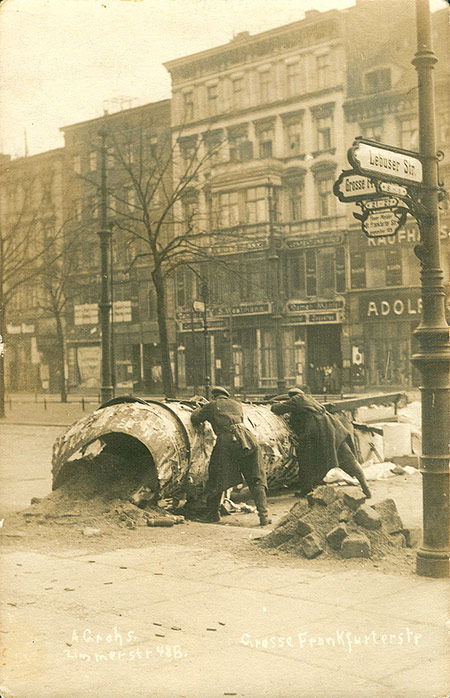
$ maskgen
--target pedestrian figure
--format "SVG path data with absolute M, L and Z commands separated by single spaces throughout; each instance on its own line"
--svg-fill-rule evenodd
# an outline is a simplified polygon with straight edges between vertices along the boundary
M 289 399 L 272 405 L 271 409 L 276 415 L 289 414 L 289 422 L 292 429 L 298 437 L 299 444 L 297 448 L 301 477 L 301 496 L 305 495 L 321 482 L 331 468 L 339 467 L 348 474 L 358 480 L 365 496 L 370 498 L 371 494 L 362 469 L 356 458 L 356 449 L 352 433 L 336 415 L 328 413 L 325 407 L 298 388 L 291 388 L 288 392 Z
M 197 427 L 205 421 L 209 421 L 216 435 L 216 441 L 210 458 L 207 483 L 205 488 L 207 512 L 203 520 L 207 522 L 216 522 L 220 520 L 219 508 L 223 491 L 242 483 L 244 479 L 254 500 L 258 513 L 261 527 L 271 523 L 268 514 L 266 493 L 267 489 L 266 478 L 263 466 L 261 450 L 254 436 L 243 424 L 243 411 L 241 403 L 231 398 L 229 393 L 224 387 L 214 387 L 211 392 L 213 400 L 194 410 L 191 415 L 192 424 Z

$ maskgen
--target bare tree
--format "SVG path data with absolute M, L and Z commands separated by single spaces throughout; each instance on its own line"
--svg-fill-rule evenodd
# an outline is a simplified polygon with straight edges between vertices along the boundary
M 51 179 L 48 179 L 36 202 L 36 178 L 30 178 L 25 185 L 14 183 L 18 195 L 13 203 L 8 199 L 6 186 L 3 190 L 2 203 L 0 214 L 0 334 L 4 343 L 6 339 L 8 310 L 11 302 L 21 288 L 36 285 L 45 265 L 61 256 L 61 249 L 57 242 L 62 233 L 61 229 L 48 234 L 49 224 L 54 220 L 49 213 L 48 202 L 50 194 L 47 187 L 51 187 Z M 0 354 L 0 417 L 5 417 L 5 385 L 4 352 Z M 3 185 L 6 176 L 3 172 Z
M 148 257 L 151 280 L 155 290 L 157 319 L 159 334 L 163 390 L 167 397 L 174 397 L 174 383 L 171 366 L 167 314 L 167 281 L 171 274 L 179 267 L 195 260 L 207 259 L 211 238 L 207 218 L 200 219 L 198 202 L 202 175 L 215 153 L 223 143 L 216 139 L 212 144 L 204 137 L 185 137 L 182 131 L 174 134 L 169 128 L 157 128 L 153 123 L 140 123 L 117 128 L 107 126 L 107 145 L 103 154 L 109 163 L 107 188 L 109 219 L 122 234 L 126 244 L 133 245 L 135 252 L 131 264 L 140 257 Z M 93 184 L 100 190 L 99 183 L 88 179 Z

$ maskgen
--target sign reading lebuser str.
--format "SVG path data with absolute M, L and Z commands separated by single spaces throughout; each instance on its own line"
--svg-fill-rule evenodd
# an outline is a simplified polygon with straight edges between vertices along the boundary
M 422 162 L 419 154 L 412 152 L 363 139 L 357 139 L 348 153 L 349 162 L 359 174 L 380 179 L 393 181 L 402 184 L 420 184 L 423 180 Z

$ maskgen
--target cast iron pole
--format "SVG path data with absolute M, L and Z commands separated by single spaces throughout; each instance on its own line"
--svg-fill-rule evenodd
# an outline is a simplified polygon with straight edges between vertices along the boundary
M 209 400 L 210 392 L 210 384 L 211 380 L 210 375 L 210 365 L 209 342 L 209 331 L 207 317 L 208 291 L 208 286 L 206 282 L 201 283 L 200 293 L 203 304 L 203 325 L 204 347 L 205 377 L 205 397 Z
M 269 230 L 269 254 L 268 259 L 270 263 L 269 270 L 272 280 L 272 287 L 271 298 L 273 306 L 273 327 L 275 343 L 275 348 L 277 387 L 278 393 L 283 393 L 286 387 L 285 372 L 284 352 L 282 328 L 281 299 L 281 278 L 280 259 L 274 227 L 274 218 L 273 185 L 269 182 L 268 186 Z
M 111 309 L 109 274 L 110 231 L 108 227 L 107 214 L 107 189 L 106 166 L 107 151 L 106 142 L 106 132 L 102 130 L 99 134 L 101 139 L 101 171 L 100 194 L 100 229 L 99 233 L 100 243 L 101 283 L 101 289 L 99 306 L 101 335 L 101 402 L 103 403 L 113 398 L 113 389 L 111 375 L 110 317 Z
M 435 130 L 433 67 L 437 60 L 432 50 L 431 23 L 429 0 L 416 0 L 417 40 L 417 50 L 413 63 L 417 71 L 418 83 L 420 150 L 423 160 L 423 187 L 421 193 L 422 214 L 420 222 L 421 242 L 416 252 L 421 262 L 421 274 L 423 310 L 420 324 L 414 333 L 419 343 L 419 352 L 412 357 L 421 374 L 422 416 L 422 452 L 420 463 L 423 481 L 423 543 L 417 553 L 416 568 L 418 574 L 431 577 L 445 577 L 449 575 L 449 452 L 450 430 L 450 386 L 449 382 L 450 356 L 449 329 L 445 316 L 445 295 L 440 253 L 438 201 L 438 179 Z

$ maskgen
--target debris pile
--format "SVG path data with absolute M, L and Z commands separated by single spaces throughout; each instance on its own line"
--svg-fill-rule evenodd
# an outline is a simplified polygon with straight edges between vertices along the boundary
M 306 499 L 299 500 L 270 533 L 259 541 L 260 546 L 274 548 L 313 559 L 323 553 L 344 558 L 358 557 L 363 558 L 380 558 L 401 547 L 413 547 L 419 544 L 420 529 L 405 529 L 393 500 L 386 499 L 378 503 L 369 504 L 359 487 L 335 487 L 328 485 L 320 485 L 311 492 Z
M 88 536 L 99 535 L 112 525 L 134 529 L 139 526 L 154 525 L 171 525 L 182 522 L 183 517 L 170 515 L 164 508 L 146 501 L 139 501 L 135 504 L 129 501 L 141 486 L 147 475 L 147 464 L 144 460 L 130 458 L 105 451 L 94 456 L 87 456 L 71 462 L 71 473 L 63 484 L 43 499 L 33 498 L 29 508 L 21 512 L 21 516 L 29 523 L 74 527 L 78 527 L 83 535 Z

